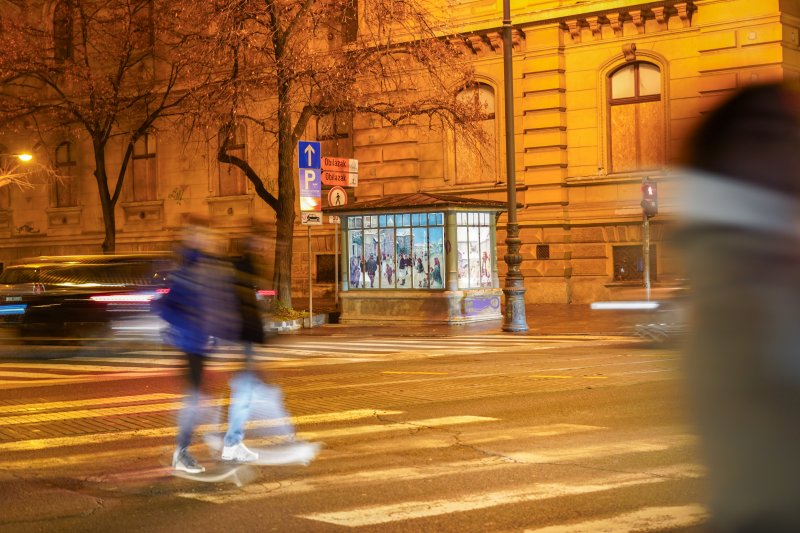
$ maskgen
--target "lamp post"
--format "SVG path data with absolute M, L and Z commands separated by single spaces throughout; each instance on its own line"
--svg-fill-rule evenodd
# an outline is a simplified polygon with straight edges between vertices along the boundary
M 506 154 L 508 213 L 506 243 L 507 249 L 504 259 L 508 267 L 503 290 L 505 297 L 505 312 L 502 330 L 509 332 L 521 332 L 529 330 L 526 321 L 524 280 L 520 267 L 522 260 L 520 253 L 521 241 L 519 237 L 519 227 L 517 220 L 514 127 L 512 41 L 512 32 L 510 8 L 510 0 L 503 0 L 503 43 L 504 65 L 504 87 L 506 142 Z

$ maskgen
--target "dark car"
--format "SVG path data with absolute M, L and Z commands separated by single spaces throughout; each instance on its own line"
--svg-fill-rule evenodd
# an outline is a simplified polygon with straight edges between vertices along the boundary
M 0 275 L 0 325 L 13 328 L 24 336 L 75 335 L 80 336 L 107 335 L 115 323 L 152 316 L 151 303 L 166 290 L 167 277 L 175 264 L 170 254 L 127 254 L 125 255 L 44 257 L 6 268 Z

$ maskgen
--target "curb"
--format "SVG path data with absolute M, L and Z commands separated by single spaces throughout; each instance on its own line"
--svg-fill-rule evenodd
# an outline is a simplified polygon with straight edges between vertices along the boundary
M 309 321 L 308 317 L 307 317 L 283 321 L 269 321 L 265 322 L 265 330 L 271 333 L 282 333 L 295 331 L 309 327 Z M 329 317 L 328 313 L 313 314 L 313 326 L 320 326 L 329 323 Z

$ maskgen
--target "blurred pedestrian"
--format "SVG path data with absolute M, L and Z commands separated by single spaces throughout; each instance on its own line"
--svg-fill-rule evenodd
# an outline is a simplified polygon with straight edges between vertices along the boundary
M 188 451 L 200 411 L 205 357 L 211 349 L 211 337 L 230 338 L 233 332 L 239 330 L 231 269 L 218 257 L 219 247 L 203 220 L 196 219 L 185 229 L 185 237 L 179 253 L 180 259 L 179 268 L 170 276 L 169 292 L 158 301 L 159 314 L 170 325 L 165 333 L 165 340 L 184 352 L 186 357 L 188 390 L 178 420 L 179 428 L 176 449 L 171 463 L 174 469 L 191 473 L 199 473 L 205 470 Z
M 252 239 L 248 239 L 240 257 L 234 260 L 235 274 L 235 286 L 240 316 L 241 329 L 238 340 L 242 343 L 245 368 L 231 380 L 231 399 L 229 407 L 228 428 L 224 438 L 224 445 L 221 459 L 242 462 L 256 461 L 259 455 L 247 448 L 243 443 L 245 424 L 249 418 L 255 389 L 262 383 L 254 371 L 253 344 L 261 344 L 265 342 L 264 326 L 257 298 L 258 276 Z
M 713 532 L 800 532 L 800 295 L 800 195 L 800 94 L 797 87 L 782 83 L 751 86 L 736 94 L 707 116 L 689 142 L 685 162 L 688 168 L 679 205 L 682 227 L 678 234 L 683 249 L 691 291 L 691 330 L 686 357 L 691 400 L 709 473 Z

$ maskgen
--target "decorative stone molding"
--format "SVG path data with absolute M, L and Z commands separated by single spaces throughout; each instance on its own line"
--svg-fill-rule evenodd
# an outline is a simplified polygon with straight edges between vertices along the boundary
M 629 14 L 639 34 L 643 34 L 645 31 L 645 22 L 642 10 L 631 10 Z
M 629 44 L 625 44 L 622 48 L 624 59 L 629 62 L 636 59 L 636 43 L 630 43 Z
M 64 207 L 50 208 L 46 209 L 48 224 L 47 235 L 76 235 L 81 233 L 81 223 L 82 207 L 79 206 L 75 207 Z
M 467 45 L 463 37 L 453 37 L 449 39 L 450 45 L 461 55 L 467 55 L 471 53 L 471 49 Z
M 577 42 L 581 42 L 581 30 L 578 19 L 566 20 L 565 23 L 568 30 L 573 40 Z
M 601 37 L 601 27 L 599 21 L 599 17 L 595 16 L 585 18 L 588 24 L 594 40 L 599 40 Z
M 666 30 L 668 27 L 668 14 L 665 9 L 662 5 L 661 7 L 653 7 L 651 10 L 658 24 L 660 30 Z
M 491 32 L 486 35 L 488 42 L 494 52 L 495 51 L 502 50 L 503 40 L 501 33 L 497 32 Z
M 606 17 L 612 29 L 615 36 L 619 37 L 623 35 L 622 21 L 623 21 L 621 13 L 610 13 L 606 15 Z
M 525 32 L 519 29 L 513 28 L 512 31 L 512 47 L 515 49 L 521 49 L 522 43 L 525 38 Z
M 484 33 L 477 33 L 464 36 L 453 37 L 449 39 L 449 43 L 455 48 L 465 54 L 482 55 L 490 52 L 500 54 L 502 54 L 504 37 L 501 31 L 492 31 Z M 516 50 L 522 49 L 525 37 L 525 33 L 520 29 L 512 28 L 512 48 Z
M 675 8 L 678 16 L 681 21 L 684 28 L 687 28 L 691 26 L 691 22 L 690 17 L 695 8 L 693 5 L 688 2 L 680 2 L 675 4 Z
M 469 35 L 467 38 L 467 43 L 475 54 L 479 54 L 487 50 L 487 44 L 484 40 L 484 37 L 480 35 Z
M 49 208 L 45 210 L 48 216 L 48 224 L 50 228 L 67 226 L 74 227 L 79 227 L 81 222 L 81 217 L 82 207 L 65 207 Z
M 237 227 L 248 226 L 252 224 L 253 210 L 253 199 L 252 195 L 241 195 L 243 196 L 210 197 L 206 199 L 209 209 L 209 215 L 216 227 Z
M 163 223 L 163 200 L 157 200 L 153 201 L 129 202 L 122 202 L 121 206 L 123 210 L 125 227 L 133 230 L 161 228 Z
M 684 28 L 691 27 L 692 15 L 697 9 L 693 1 L 686 1 L 678 2 L 666 0 L 659 5 L 639 9 L 619 10 L 602 13 L 592 13 L 574 18 L 566 19 L 561 22 L 562 30 L 569 33 L 573 43 L 580 43 L 582 30 L 588 27 L 594 40 L 603 40 L 602 26 L 607 25 L 612 29 L 614 37 L 622 37 L 625 32 L 625 22 L 631 22 L 637 34 L 644 34 L 649 26 L 651 32 L 656 27 L 656 31 L 668 31 L 670 17 L 677 16 Z M 657 23 L 648 25 L 647 20 Z

